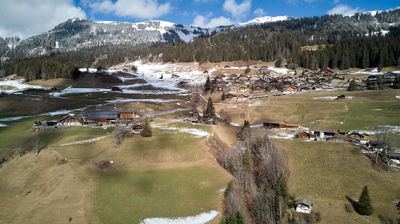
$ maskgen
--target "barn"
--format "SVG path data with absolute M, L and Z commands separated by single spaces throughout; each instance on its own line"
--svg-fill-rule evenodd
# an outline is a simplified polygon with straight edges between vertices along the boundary
M 269 129 L 276 129 L 285 128 L 288 123 L 284 121 L 268 120 L 267 120 L 263 122 L 263 127 Z
M 68 116 L 65 116 L 59 120 L 57 121 L 57 125 L 62 126 L 78 126 L 82 125 L 82 120 L 77 118 L 70 115 L 66 115 Z

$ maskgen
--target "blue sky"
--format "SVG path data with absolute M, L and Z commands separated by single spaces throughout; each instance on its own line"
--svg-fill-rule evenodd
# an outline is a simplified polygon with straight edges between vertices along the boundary
M 147 18 L 135 15 L 135 10 L 129 15 L 118 13 L 118 2 L 132 2 L 132 7 L 138 3 L 134 2 L 146 2 L 143 0 L 112 0 L 112 6 L 117 9 L 114 11 L 99 10 L 93 7 L 93 3 L 108 1 L 86 0 L 75 0 L 75 4 L 81 7 L 85 10 L 88 19 L 97 20 L 106 20 L 129 21 L 131 22 L 142 21 L 146 19 L 159 19 L 189 25 L 196 24 L 195 18 L 200 16 L 204 17 L 206 23 L 215 18 L 225 18 L 232 22 L 243 22 L 261 16 L 279 16 L 286 15 L 296 17 L 306 17 L 323 15 L 329 12 L 345 13 L 356 11 L 385 10 L 400 6 L 400 0 L 381 0 L 375 1 L 347 0 L 169 0 L 147 1 L 154 2 L 159 6 L 169 4 L 169 10 L 163 11 L 159 13 L 150 13 Z M 336 8 L 336 11 L 330 11 Z
M 163 20 L 182 24 L 209 27 L 248 21 L 256 17 L 267 16 L 280 16 L 305 17 L 318 16 L 326 14 L 347 14 L 364 11 L 393 9 L 400 6 L 400 0 L 380 0 L 372 1 L 350 0 L 230 0 L 0 0 L 0 37 L 17 36 L 24 38 L 47 31 L 62 22 L 73 17 L 79 17 L 98 21 L 102 20 L 136 22 L 151 19 Z

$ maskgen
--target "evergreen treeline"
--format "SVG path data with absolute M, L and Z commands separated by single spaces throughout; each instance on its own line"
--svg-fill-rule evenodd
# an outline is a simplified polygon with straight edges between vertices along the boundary
M 4 66 L 7 75 L 16 73 L 29 79 L 68 77 L 73 67 L 106 67 L 129 60 L 144 59 L 157 59 L 166 62 L 217 62 L 241 60 L 245 61 L 252 60 L 271 61 L 284 58 L 286 65 L 290 68 L 302 67 L 312 69 L 324 69 L 328 67 L 344 69 L 352 67 L 358 67 L 362 68 L 391 66 L 400 64 L 400 26 L 388 26 L 399 21 L 400 10 L 379 13 L 374 17 L 369 14 L 357 14 L 351 17 L 345 17 L 338 15 L 328 15 L 320 17 L 304 18 L 244 27 L 240 28 L 227 28 L 221 31 L 203 35 L 188 44 L 178 41 L 133 47 L 129 46 L 105 46 L 82 49 L 61 53 L 54 53 L 50 55 L 32 59 L 17 59 Z M 303 46 L 318 46 L 318 49 L 311 51 L 302 49 Z M 381 29 L 390 31 L 385 35 L 380 34 Z

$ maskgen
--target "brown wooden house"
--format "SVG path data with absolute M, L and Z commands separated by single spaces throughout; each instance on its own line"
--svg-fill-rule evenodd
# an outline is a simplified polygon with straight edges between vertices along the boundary
M 297 134 L 297 138 L 308 139 L 315 139 L 315 136 L 312 134 L 308 132 L 303 132 L 305 131 L 301 132 Z
M 285 128 L 285 127 L 288 123 L 284 121 L 268 120 L 267 120 L 263 122 L 263 127 L 269 129 L 278 129 Z
M 65 116 L 58 121 L 57 120 L 57 125 L 68 126 L 77 126 L 82 125 L 82 120 L 72 116 L 68 115 L 66 116 Z

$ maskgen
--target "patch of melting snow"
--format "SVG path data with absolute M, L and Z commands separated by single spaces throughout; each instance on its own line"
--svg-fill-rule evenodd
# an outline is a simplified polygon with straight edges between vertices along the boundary
M 34 115 L 18 116 L 5 118 L 1 118 L 0 121 L 1 122 L 8 122 L 15 121 L 28 118 L 40 116 L 49 116 L 47 115 L 53 116 L 67 114 L 71 113 L 73 111 L 77 111 L 75 110 L 82 111 L 88 108 L 90 106 L 86 106 L 86 107 L 75 109 L 69 109 L 71 110 L 64 109 L 56 111 L 43 113 Z
M 400 99 L 400 96 L 396 96 L 397 99 Z
M 265 101 L 258 100 L 256 101 L 251 101 L 248 106 L 251 107 L 262 105 L 264 102 Z
M 379 108 L 375 109 L 371 109 L 374 111 L 383 111 L 383 109 Z
M 192 128 L 188 128 L 170 127 L 159 127 L 160 129 L 165 130 L 174 130 L 179 132 L 180 133 L 187 133 L 196 136 L 196 138 L 200 138 L 207 137 L 210 135 L 209 132 L 199 129 Z
M 0 93 L 5 93 L 9 94 L 21 91 L 28 89 L 50 89 L 47 87 L 45 87 L 37 85 L 30 85 L 22 83 L 25 81 L 22 79 L 18 79 L 20 80 L 10 80 L 0 81 Z M 13 89 L 7 89 L 11 87 Z M 4 90 L 2 89 L 5 88 Z
M 59 146 L 66 146 L 79 144 L 83 144 L 95 142 L 103 139 L 113 135 L 114 134 L 110 134 L 110 135 L 103 136 L 95 138 L 79 141 L 74 142 L 70 143 L 62 144 Z
M 400 126 L 384 125 L 380 126 L 379 126 L 377 130 L 353 130 L 349 131 L 349 133 L 352 132 L 365 133 L 363 134 L 374 135 L 379 134 L 387 132 L 395 134 L 396 133 L 400 133 Z
M 0 123 L 0 127 L 7 127 L 8 125 Z
M 273 135 L 269 135 L 269 138 L 274 139 L 291 139 L 295 138 L 295 135 L 294 134 L 290 134 L 285 132 L 274 132 L 274 134 Z
M 326 96 L 324 97 L 313 97 L 314 100 L 321 100 L 319 99 L 326 100 L 333 100 L 338 99 L 338 96 Z M 345 96 L 345 99 L 353 99 L 353 96 Z
M 217 191 L 218 193 L 222 193 L 226 191 L 226 187 L 225 187 L 223 188 L 222 188 Z
M 137 99 L 123 98 L 119 98 L 117 99 L 106 101 L 109 103 L 117 103 L 134 102 L 148 102 L 161 103 L 176 102 L 181 100 L 175 99 Z
M 194 216 L 183 217 L 171 218 L 147 218 L 143 220 L 140 224 L 203 224 L 207 223 L 212 220 L 218 215 L 218 211 L 212 210 L 208 212 L 204 212 Z
M 236 127 L 240 127 L 242 125 L 235 123 L 231 123 L 229 124 Z

